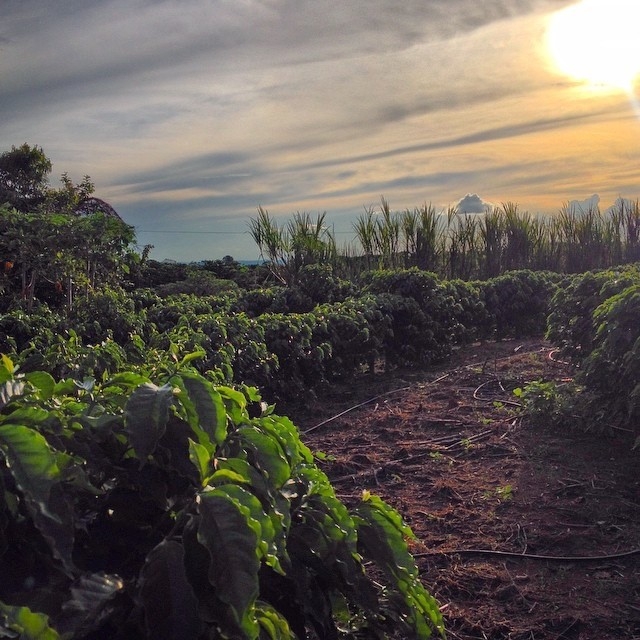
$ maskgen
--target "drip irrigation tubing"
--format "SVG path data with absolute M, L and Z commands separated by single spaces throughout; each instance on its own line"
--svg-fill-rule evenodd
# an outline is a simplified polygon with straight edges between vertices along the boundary
M 339 413 L 301 432 L 305 435 L 312 432 L 325 425 L 357 409 L 384 397 L 397 393 L 410 390 L 414 385 L 410 385 L 386 392 L 350 407 Z M 468 370 L 474 367 L 487 365 L 486 363 L 478 362 L 458 367 L 431 381 L 427 382 L 425 386 L 433 385 L 448 377 L 452 373 L 463 370 Z M 521 346 L 514 348 L 514 353 L 507 356 L 503 356 L 499 358 L 495 358 L 495 362 L 507 360 L 516 355 L 522 355 Z M 533 349 L 524 353 L 542 353 L 549 350 L 543 347 L 538 349 Z M 502 402 L 520 406 L 520 403 L 502 400 Z M 487 399 L 475 397 L 479 400 L 487 400 Z M 479 388 L 475 390 L 474 395 L 478 392 Z
M 555 556 L 527 553 L 523 553 L 486 549 L 457 549 L 441 551 L 424 552 L 413 554 L 414 558 L 439 556 L 440 555 L 488 555 L 524 559 L 563 562 L 581 562 L 602 561 L 619 559 L 635 555 L 640 553 L 640 548 L 636 548 L 629 551 L 612 554 L 599 555 L 595 556 Z
M 474 390 L 473 394 L 473 398 L 480 401 L 491 402 L 498 402 L 521 408 L 522 404 L 518 402 L 497 397 L 481 397 L 479 394 L 480 390 L 486 386 L 497 381 L 498 380 L 490 380 L 483 383 Z
M 301 432 L 307 434 L 334 420 L 335 420 L 356 409 L 371 403 L 386 396 L 390 395 L 411 389 L 413 385 L 409 385 L 404 387 L 389 391 L 376 396 L 351 407 L 307 429 Z M 449 376 L 449 372 L 425 384 L 430 385 L 435 384 Z

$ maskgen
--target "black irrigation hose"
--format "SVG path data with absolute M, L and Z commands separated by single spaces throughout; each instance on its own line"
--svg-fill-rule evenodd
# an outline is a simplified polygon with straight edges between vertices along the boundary
M 505 404 L 521 408 L 522 404 L 518 402 L 497 397 L 490 397 L 484 398 L 479 396 L 478 394 L 482 388 L 496 381 L 497 380 L 490 380 L 483 383 L 474 390 L 473 394 L 473 398 L 480 401 L 491 402 L 499 402 L 504 405 Z
M 602 561 L 618 559 L 631 556 L 640 553 L 640 547 L 629 551 L 613 554 L 594 556 L 554 556 L 526 553 L 521 553 L 487 549 L 456 549 L 444 551 L 440 551 L 426 552 L 413 554 L 413 558 L 430 557 L 441 555 L 490 555 L 515 558 L 562 562 L 579 562 Z
M 374 402 L 374 401 L 388 395 L 408 390 L 412 387 L 409 386 L 386 392 L 351 407 L 301 432 L 307 434 L 332 421 L 358 408 Z
M 413 385 L 409 385 L 404 387 L 389 391 L 376 396 L 351 407 L 301 432 L 303 434 L 307 434 L 332 421 L 356 409 L 371 403 L 383 397 L 411 389 Z M 425 386 L 434 384 L 444 379 L 449 376 L 449 372 L 432 381 L 427 382 Z
M 351 407 L 301 432 L 303 434 L 307 434 L 356 409 L 371 403 L 383 397 L 411 389 L 413 385 L 407 386 L 383 393 Z M 435 384 L 449 376 L 451 371 L 439 377 L 426 383 L 426 386 Z M 482 365 L 482 363 L 476 363 L 459 367 L 452 371 L 456 371 Z M 512 401 L 501 400 L 502 402 L 515 405 L 520 407 L 522 404 Z M 509 359 L 513 356 L 511 355 L 500 358 L 496 358 L 496 362 Z M 545 350 L 543 348 L 535 351 L 531 351 L 531 353 L 537 353 Z M 474 391 L 474 397 L 479 400 L 490 400 L 476 397 Z M 493 397 L 490 401 L 494 401 Z M 476 391 L 479 391 L 480 386 Z

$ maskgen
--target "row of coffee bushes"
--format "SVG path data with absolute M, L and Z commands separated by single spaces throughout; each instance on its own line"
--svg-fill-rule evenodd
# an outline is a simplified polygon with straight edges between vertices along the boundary
M 565 287 L 558 290 L 551 301 L 547 337 L 560 347 L 562 355 L 576 366 L 574 383 L 559 389 L 535 389 L 529 391 L 529 403 L 547 420 L 581 425 L 587 429 L 602 431 L 620 429 L 638 435 L 640 420 L 640 295 L 640 271 L 637 264 L 626 267 L 582 274 L 572 277 Z M 546 401 L 541 401 L 541 395 L 545 396 Z
M 515 271 L 484 282 L 442 281 L 434 274 L 416 269 L 367 272 L 356 286 L 333 277 L 329 269 L 315 266 L 295 287 L 248 290 L 227 290 L 217 295 L 201 296 L 182 294 L 163 298 L 145 288 L 126 293 L 109 289 L 90 295 L 64 317 L 44 307 L 28 315 L 17 309 L 0 317 L 0 351 L 18 352 L 30 347 L 31 353 L 53 350 L 63 353 L 54 358 L 50 352 L 46 361 L 63 364 L 70 335 L 77 344 L 92 345 L 90 364 L 83 365 L 81 371 L 101 375 L 115 358 L 144 362 L 149 361 L 152 350 L 172 350 L 176 355 L 198 351 L 202 354 L 196 365 L 202 372 L 214 369 L 224 382 L 256 385 L 267 399 L 293 398 L 302 390 L 313 390 L 323 383 L 345 378 L 374 367 L 425 366 L 446 361 L 454 346 L 480 340 L 543 335 L 549 303 L 561 277 L 545 272 Z M 105 362 L 95 355 L 105 351 Z

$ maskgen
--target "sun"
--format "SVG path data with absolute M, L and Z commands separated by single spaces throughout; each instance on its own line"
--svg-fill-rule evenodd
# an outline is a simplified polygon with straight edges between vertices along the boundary
M 640 72 L 640 2 L 636 0 L 584 0 L 553 14 L 549 21 L 546 37 L 547 50 L 555 67 L 559 72 L 592 85 L 615 88 L 633 93 L 635 83 Z

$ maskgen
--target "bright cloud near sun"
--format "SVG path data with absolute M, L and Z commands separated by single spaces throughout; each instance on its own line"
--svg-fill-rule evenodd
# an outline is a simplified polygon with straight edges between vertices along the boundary
M 632 92 L 640 70 L 640 39 L 638 31 L 640 23 L 640 2 L 636 0 L 584 0 L 556 13 L 551 17 L 547 34 L 549 53 L 559 71 L 569 76 L 592 84 L 618 88 Z

